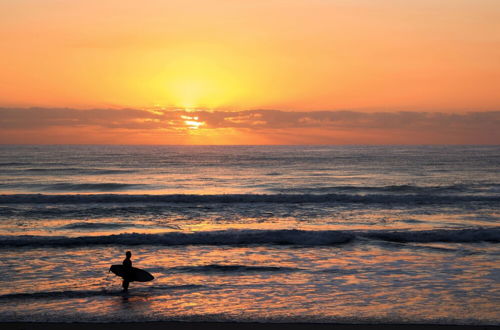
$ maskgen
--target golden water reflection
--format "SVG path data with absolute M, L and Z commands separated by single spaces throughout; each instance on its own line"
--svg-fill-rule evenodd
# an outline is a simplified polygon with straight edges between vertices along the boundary
M 106 317 L 130 320 L 154 318 L 186 319 L 199 317 L 231 319 L 304 320 L 381 319 L 418 320 L 461 319 L 498 320 L 498 305 L 494 303 L 498 295 L 498 279 L 494 270 L 499 267 L 490 256 L 499 251 L 494 244 L 479 245 L 485 253 L 462 253 L 460 243 L 456 252 L 433 249 L 410 249 L 388 245 L 352 245 L 337 247 L 244 246 L 189 246 L 167 247 L 130 246 L 114 247 L 81 247 L 68 249 L 48 248 L 4 251 L 2 262 L 12 283 L 0 286 L 0 295 L 24 292 L 70 292 L 69 297 L 59 293 L 55 298 L 23 300 L 26 313 L 36 314 L 49 309 L 55 315 L 63 315 L 70 311 L 91 317 Z M 134 266 L 149 270 L 157 278 L 151 283 L 132 283 L 130 292 L 126 297 L 120 293 L 120 279 L 107 272 L 109 265 L 122 262 L 124 250 L 132 250 Z M 3 300 L 0 313 L 14 307 Z M 12 277 L 11 273 L 22 273 L 23 277 Z

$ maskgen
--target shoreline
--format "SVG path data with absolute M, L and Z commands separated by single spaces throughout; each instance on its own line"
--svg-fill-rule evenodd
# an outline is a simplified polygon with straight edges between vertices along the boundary
M 353 324 L 331 323 L 272 323 L 242 322 L 191 322 L 169 321 L 133 322 L 119 322 L 101 323 L 79 322 L 68 323 L 58 322 L 0 322 L 0 328 L 4 330 L 39 330 L 43 329 L 60 330 L 132 330 L 146 329 L 157 330 L 163 329 L 176 330 L 231 330 L 235 329 L 242 330 L 313 330 L 398 330 L 415 330 L 419 329 L 430 330 L 500 330 L 500 325 L 455 325 L 433 324 Z

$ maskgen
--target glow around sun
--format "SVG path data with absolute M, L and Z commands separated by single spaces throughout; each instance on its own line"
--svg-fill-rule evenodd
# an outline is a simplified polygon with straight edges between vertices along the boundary
M 241 79 L 239 82 L 230 71 L 230 69 L 221 65 L 221 61 L 213 59 L 210 56 L 206 57 L 200 57 L 188 56 L 172 63 L 169 67 L 168 74 L 163 75 L 166 79 L 165 90 L 168 99 L 174 106 L 187 109 L 198 108 L 214 108 L 226 105 L 232 102 L 242 95 Z
M 197 116 L 191 116 L 181 115 L 181 117 L 185 125 L 190 129 L 197 129 L 206 124 L 204 123 L 206 122 L 199 121 L 199 117 Z

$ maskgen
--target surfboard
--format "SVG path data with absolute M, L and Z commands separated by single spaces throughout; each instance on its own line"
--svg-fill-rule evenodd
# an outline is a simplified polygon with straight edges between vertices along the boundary
M 154 276 L 152 275 L 148 272 L 144 270 L 138 268 L 132 267 L 131 276 L 129 281 L 131 282 L 135 281 L 140 282 L 145 282 L 150 281 L 154 279 Z M 123 265 L 112 265 L 109 270 L 111 272 L 118 276 L 123 277 L 126 275 L 125 270 Z

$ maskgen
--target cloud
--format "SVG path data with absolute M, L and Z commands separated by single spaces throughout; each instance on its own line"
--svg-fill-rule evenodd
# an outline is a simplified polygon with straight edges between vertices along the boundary
M 173 110 L 121 109 L 92 109 L 86 110 L 66 108 L 0 108 L 0 129 L 12 131 L 20 130 L 27 131 L 37 131 L 52 128 L 78 128 L 91 127 L 94 131 L 104 130 L 108 131 L 119 130 L 126 130 L 130 133 L 149 130 L 180 131 L 201 128 L 205 130 L 236 129 L 263 134 L 273 131 L 282 134 L 293 130 L 310 131 L 314 129 L 324 132 L 370 132 L 384 134 L 412 134 L 416 136 L 424 134 L 436 136 L 467 136 L 469 143 L 500 143 L 500 111 L 458 113 L 424 112 L 378 112 L 368 113 L 352 111 L 320 111 L 302 112 L 271 110 L 221 111 L 211 111 L 203 110 L 195 111 Z

